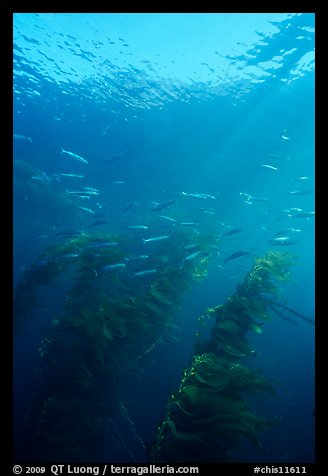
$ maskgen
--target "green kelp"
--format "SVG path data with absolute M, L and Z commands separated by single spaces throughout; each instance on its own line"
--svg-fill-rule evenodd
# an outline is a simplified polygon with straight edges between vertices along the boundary
M 269 251 L 265 256 L 256 259 L 253 266 L 237 289 L 236 293 L 229 298 L 225 304 L 208 309 L 206 315 L 199 319 L 201 323 L 210 318 L 216 318 L 209 340 L 202 342 L 199 332 L 197 336 L 196 353 L 189 369 L 184 371 L 180 387 L 169 399 L 166 417 L 159 426 L 152 452 L 152 461 L 157 464 L 176 463 L 232 462 L 231 451 L 238 449 L 241 438 L 245 437 L 261 448 L 259 432 L 275 424 L 276 418 L 267 419 L 249 409 L 245 394 L 267 394 L 275 397 L 276 393 L 271 383 L 257 371 L 248 368 L 241 363 L 243 358 L 253 355 L 255 351 L 245 335 L 249 330 L 260 334 L 263 323 L 270 318 L 268 298 L 276 298 L 279 293 L 278 284 L 290 278 L 289 267 L 295 263 L 295 256 L 285 253 Z
M 147 244 L 147 263 L 134 258 L 144 249 L 142 243 L 135 243 L 122 236 L 101 233 L 95 234 L 81 234 L 56 246 L 49 247 L 35 264 L 25 272 L 23 280 L 18 285 L 15 298 L 20 311 L 16 316 L 16 322 L 21 328 L 26 321 L 21 319 L 25 303 L 25 288 L 37 298 L 39 286 L 55 284 L 62 279 L 66 285 L 64 306 L 60 314 L 53 317 L 51 330 L 41 344 L 39 350 L 41 362 L 37 370 L 37 382 L 31 402 L 28 418 L 28 430 L 33 439 L 35 461 L 90 461 L 104 433 L 109 430 L 108 423 L 120 412 L 122 399 L 120 383 L 123 374 L 136 372 L 152 351 L 174 328 L 177 311 L 183 293 L 191 286 L 192 282 L 206 276 L 208 262 L 215 253 L 211 246 L 217 242 L 211 238 L 197 237 L 191 230 L 177 229 L 170 235 L 170 239 Z M 200 252 L 189 260 L 188 242 Z M 35 302 L 31 299 L 27 307 L 30 313 Z M 145 270 L 157 270 L 149 274 L 139 274 Z M 25 318 L 32 316 L 24 314 Z

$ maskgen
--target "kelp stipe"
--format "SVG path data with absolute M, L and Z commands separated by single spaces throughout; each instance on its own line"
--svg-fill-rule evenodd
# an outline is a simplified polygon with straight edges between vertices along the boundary
M 276 299 L 279 294 L 278 283 L 290 279 L 289 267 L 296 262 L 295 256 L 285 253 L 269 251 L 265 256 L 256 259 L 253 267 L 247 274 L 242 284 L 238 285 L 236 293 L 229 298 L 226 303 L 207 310 L 206 317 L 212 316 L 216 320 L 209 339 L 203 343 L 198 335 L 196 345 L 197 353 L 193 358 L 190 368 L 184 371 L 180 387 L 169 399 L 165 420 L 158 427 L 156 437 L 151 456 L 152 462 L 159 464 L 172 463 L 189 463 L 234 462 L 231 451 L 237 449 L 242 436 L 252 441 L 256 446 L 261 447 L 259 432 L 273 425 L 277 418 L 267 419 L 249 409 L 245 394 L 250 393 L 266 394 L 276 396 L 275 391 L 270 382 L 257 372 L 241 364 L 243 358 L 255 353 L 245 334 L 249 331 L 260 333 L 263 323 L 270 318 L 269 309 L 270 305 L 269 298 Z

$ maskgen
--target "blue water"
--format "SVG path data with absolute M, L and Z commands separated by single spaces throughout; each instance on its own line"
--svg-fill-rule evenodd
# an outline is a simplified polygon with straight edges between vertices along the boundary
M 77 230 L 123 233 L 136 240 L 166 233 L 170 224 L 165 220 L 159 225 L 150 209 L 154 203 L 177 199 L 163 214 L 183 221 L 196 221 L 199 234 L 211 231 L 221 234 L 232 228 L 242 228 L 241 232 L 221 240 L 218 258 L 211 263 L 207 277 L 183 297 L 176 340 L 168 339 L 154 350 L 142 373 L 125 381 L 124 404 L 137 433 L 148 448 L 154 442 L 156 426 L 164 418 L 168 396 L 179 386 L 183 369 L 190 364 L 198 317 L 209 307 L 222 303 L 234 292 L 256 257 L 266 253 L 276 233 L 284 230 L 296 244 L 272 248 L 297 254 L 298 262 L 292 269 L 293 281 L 280 285 L 286 304 L 314 320 L 314 217 L 297 217 L 299 213 L 314 211 L 314 14 L 14 14 L 14 133 L 24 137 L 14 136 L 14 285 L 48 246 L 59 243 L 58 233 Z M 314 462 L 314 326 L 298 318 L 296 326 L 274 314 L 259 336 L 252 337 L 258 351 L 251 364 L 273 379 L 279 398 L 259 397 L 251 403 L 267 417 L 278 416 L 278 425 L 260 435 L 263 447 L 259 449 L 244 441 L 237 453 L 243 462 Z M 17 462 L 28 460 L 24 421 L 36 383 L 34 369 L 39 366 L 38 346 L 49 331 L 52 318 L 61 311 L 65 293 L 64 279 L 57 289 L 40 289 L 45 309 L 38 310 L 26 325 L 25 334 L 15 337 L 14 358 L 14 457 Z M 148 462 L 148 452 L 134 436 L 129 420 L 116 422 L 129 450 L 115 446 L 111 430 L 94 455 L 94 461 Z M 101 193 L 89 199 L 71 198 L 68 193 L 76 187 L 95 187 Z M 78 208 L 82 206 L 105 215 L 105 224 L 87 228 L 93 221 L 91 214 Z M 227 257 L 243 248 L 251 251 L 245 256 L 224 262 Z M 88 164 L 60 152 L 62 148 L 85 158 Z M 125 225 L 148 224 L 149 230 L 130 230 Z M 211 195 L 206 200 L 185 196 L 181 192 Z M 78 174 L 84 178 L 63 176 L 59 174 Z M 123 212 L 132 203 L 131 210 Z

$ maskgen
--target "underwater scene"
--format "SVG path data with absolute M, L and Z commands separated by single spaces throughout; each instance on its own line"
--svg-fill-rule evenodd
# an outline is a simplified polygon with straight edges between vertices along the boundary
M 132 464 L 271 463 L 313 463 L 315 459 L 315 265 L 314 54 L 315 14 L 305 13 L 17 13 L 13 14 L 13 235 L 14 239 L 13 304 L 13 460 L 17 463 L 128 463 Z

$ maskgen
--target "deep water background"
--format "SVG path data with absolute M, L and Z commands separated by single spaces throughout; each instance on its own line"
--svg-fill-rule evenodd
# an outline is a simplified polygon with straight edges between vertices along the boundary
M 135 438 L 127 421 L 116 422 L 137 462 L 145 462 L 158 424 L 164 417 L 168 397 L 179 385 L 183 370 L 191 361 L 198 317 L 209 307 L 223 302 L 234 292 L 256 257 L 266 253 L 276 232 L 293 227 L 302 231 L 289 233 L 296 245 L 274 248 L 295 253 L 299 260 L 292 270 L 293 281 L 282 286 L 287 305 L 314 319 L 314 218 L 298 218 L 282 210 L 298 208 L 306 212 L 314 209 L 314 14 L 232 14 L 229 18 L 230 32 L 224 30 L 226 14 L 190 15 L 178 14 L 170 15 L 114 14 L 104 15 L 14 14 L 14 132 L 33 139 L 14 139 L 14 285 L 46 247 L 59 242 L 58 232 L 87 229 L 93 218 L 76 207 L 85 206 L 106 214 L 106 222 L 96 230 L 128 234 L 136 239 L 164 234 L 168 223 L 160 223 L 149 210 L 153 201 L 160 202 L 176 198 L 176 203 L 162 213 L 182 220 L 199 222 L 199 231 L 224 233 L 230 227 L 243 229 L 241 233 L 222 239 L 219 256 L 210 266 L 207 278 L 183 297 L 176 339 L 168 339 L 155 349 L 140 375 L 128 377 L 124 383 L 125 405 L 138 434 L 148 446 L 146 451 Z M 314 326 L 298 318 L 296 326 L 274 314 L 261 335 L 251 336 L 258 353 L 249 363 L 274 380 L 279 399 L 264 396 L 250 399 L 253 408 L 269 417 L 278 416 L 278 425 L 260 435 L 264 447 L 257 449 L 245 440 L 236 454 L 243 462 L 314 462 Z M 24 335 L 14 336 L 14 458 L 17 463 L 28 458 L 28 437 L 24 430 L 24 421 L 35 382 L 34 370 L 39 364 L 38 347 L 64 302 L 65 282 L 65 278 L 58 289 L 40 288 L 44 309 L 39 309 L 28 323 Z M 130 454 L 117 449 L 110 435 L 102 447 L 95 450 L 95 461 L 132 461 Z M 92 186 L 100 190 L 100 196 L 88 200 L 70 200 L 66 191 L 75 186 Z M 61 147 L 89 159 L 87 165 L 60 153 Z M 181 196 L 182 191 L 189 193 L 208 193 L 216 199 L 199 200 Z M 247 256 L 224 263 L 224 258 L 241 249 L 251 249 Z M 124 224 L 150 224 L 146 232 L 125 229 Z M 269 199 L 246 204 L 241 193 Z M 60 173 L 84 174 L 84 179 L 62 177 Z M 125 155 L 110 162 L 105 161 L 115 154 L 127 151 Z M 121 212 L 132 202 L 138 202 L 126 214 Z M 213 214 L 205 214 L 201 207 L 213 208 Z M 312 192 L 305 194 L 289 194 L 294 190 Z M 264 168 L 260 164 L 269 164 L 279 170 Z M 303 175 L 310 179 L 302 181 L 294 180 Z

